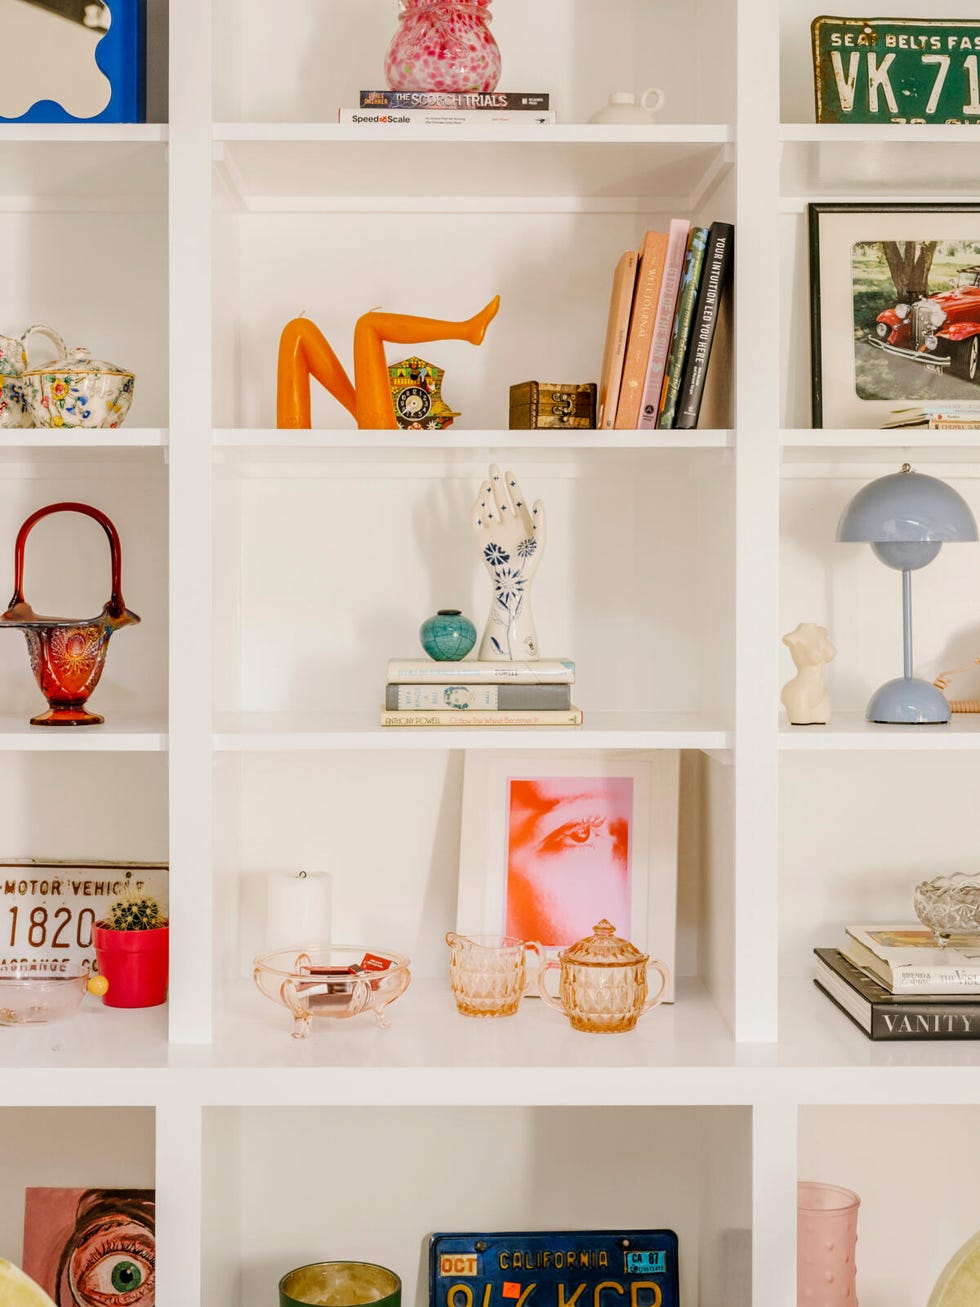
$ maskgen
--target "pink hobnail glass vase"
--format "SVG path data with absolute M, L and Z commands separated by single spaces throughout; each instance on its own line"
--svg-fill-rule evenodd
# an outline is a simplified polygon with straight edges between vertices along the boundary
M 798 1267 L 797 1307 L 857 1307 L 855 1260 L 857 1221 L 860 1198 L 850 1190 L 837 1186 L 811 1182 L 799 1182 L 797 1243 Z
M 386 53 L 385 73 L 389 88 L 398 91 L 487 92 L 496 89 L 501 71 L 501 58 L 499 48 L 490 30 L 490 0 L 402 0 L 399 25 Z

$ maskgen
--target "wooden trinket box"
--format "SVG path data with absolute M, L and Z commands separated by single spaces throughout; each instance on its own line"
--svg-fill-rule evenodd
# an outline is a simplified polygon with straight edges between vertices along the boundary
M 572 384 L 530 381 L 510 386 L 510 402 L 509 423 L 510 429 L 540 429 L 545 428 L 594 429 L 596 424 L 597 396 L 597 385 L 593 383 Z

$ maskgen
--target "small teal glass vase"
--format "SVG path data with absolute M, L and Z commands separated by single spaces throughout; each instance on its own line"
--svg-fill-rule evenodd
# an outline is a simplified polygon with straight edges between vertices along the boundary
M 437 614 L 427 619 L 422 625 L 419 633 L 422 646 L 427 655 L 436 661 L 458 661 L 466 657 L 475 645 L 477 634 L 474 624 L 458 610 L 439 610 Z

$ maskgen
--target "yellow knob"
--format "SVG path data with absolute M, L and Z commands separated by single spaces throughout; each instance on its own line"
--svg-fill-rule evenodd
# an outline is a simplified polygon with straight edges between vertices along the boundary
M 94 995 L 101 997 L 107 993 L 109 986 L 107 979 L 101 975 L 97 975 L 90 978 L 87 984 L 88 992 Z

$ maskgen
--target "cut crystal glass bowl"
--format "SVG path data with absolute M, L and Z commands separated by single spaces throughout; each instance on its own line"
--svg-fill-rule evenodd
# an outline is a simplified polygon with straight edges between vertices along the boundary
M 980 934 L 980 874 L 957 873 L 949 876 L 940 876 L 917 885 L 914 896 L 914 908 L 920 922 L 933 932 L 940 947 L 945 947 L 951 936 Z

